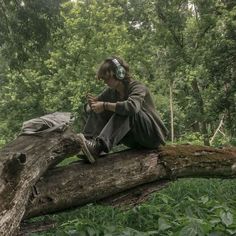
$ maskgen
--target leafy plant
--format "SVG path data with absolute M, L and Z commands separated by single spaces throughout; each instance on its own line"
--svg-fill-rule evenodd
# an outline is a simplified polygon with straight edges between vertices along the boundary
M 57 230 L 52 230 L 46 233 L 33 235 L 99 235 L 128 235 L 132 235 L 136 236 L 141 235 L 181 236 L 218 235 L 234 235 L 236 231 L 236 209 L 235 205 L 236 199 L 236 190 L 235 181 L 231 180 L 203 179 L 183 179 L 170 184 L 168 187 L 154 194 L 143 204 L 127 210 L 105 206 L 89 204 L 86 206 L 75 210 L 71 212 L 63 213 L 53 216 L 53 219 L 57 221 L 59 226 Z

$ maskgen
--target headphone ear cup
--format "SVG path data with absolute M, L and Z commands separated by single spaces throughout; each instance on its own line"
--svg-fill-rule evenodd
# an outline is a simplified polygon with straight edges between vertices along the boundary
M 115 57 L 113 60 L 112 58 L 112 61 L 116 67 L 115 71 L 115 75 L 118 80 L 123 80 L 125 77 L 126 71 L 125 69 L 119 62 Z
M 118 66 L 116 70 L 116 76 L 119 80 L 123 80 L 125 76 L 125 72 L 126 73 L 124 68 L 122 66 Z

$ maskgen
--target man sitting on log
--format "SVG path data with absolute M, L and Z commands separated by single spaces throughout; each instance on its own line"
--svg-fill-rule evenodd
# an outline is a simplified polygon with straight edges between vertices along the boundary
M 96 97 L 90 94 L 88 96 L 88 103 L 84 106 L 88 117 L 83 132 L 78 134 L 79 142 L 83 152 L 90 163 L 94 163 L 96 158 L 103 152 L 107 153 L 116 145 L 122 143 L 131 148 L 156 148 L 161 144 L 165 145 L 165 137 L 168 132 L 156 111 L 149 89 L 145 85 L 138 81 L 132 79 L 130 74 L 128 65 L 123 59 L 116 57 L 112 57 L 104 60 L 97 71 L 97 79 L 102 80 L 108 87 L 100 95 Z

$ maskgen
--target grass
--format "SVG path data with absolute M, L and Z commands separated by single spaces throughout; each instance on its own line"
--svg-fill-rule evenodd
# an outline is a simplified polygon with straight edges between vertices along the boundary
M 55 220 L 58 224 L 58 228 L 44 233 L 30 234 L 33 236 L 65 235 L 92 236 L 134 235 L 135 236 L 155 235 L 192 236 L 210 235 L 211 236 L 236 235 L 236 180 L 214 179 L 182 179 L 172 183 L 166 188 L 156 193 L 152 194 L 145 203 L 125 211 L 121 209 L 106 206 L 90 204 L 72 211 L 33 219 L 31 221 L 48 219 Z

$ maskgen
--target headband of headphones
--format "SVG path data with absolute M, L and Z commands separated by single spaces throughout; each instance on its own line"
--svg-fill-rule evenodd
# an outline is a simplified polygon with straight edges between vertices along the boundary
M 123 80 L 125 77 L 126 71 L 125 69 L 119 62 L 115 57 L 113 60 L 112 58 L 112 61 L 115 65 L 116 66 L 115 75 L 118 80 Z

